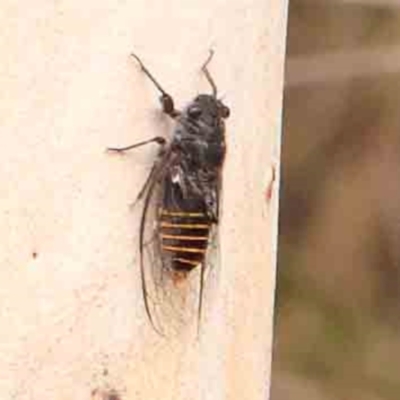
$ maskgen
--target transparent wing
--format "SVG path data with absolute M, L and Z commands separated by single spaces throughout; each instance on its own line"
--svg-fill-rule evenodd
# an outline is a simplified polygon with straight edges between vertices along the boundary
M 219 280 L 219 273 L 221 264 L 220 237 L 220 231 L 219 226 L 222 214 L 222 175 L 219 175 L 216 183 L 210 192 L 212 192 L 211 196 L 214 200 L 215 204 L 212 205 L 212 214 L 216 217 L 216 221 L 212 226 L 209 236 L 209 243 L 206 256 L 200 272 L 199 291 L 198 322 L 199 329 L 201 329 L 201 323 L 205 316 L 209 303 L 213 303 L 213 299 L 214 289 Z
M 162 335 L 168 336 L 176 333 L 197 323 L 196 315 L 200 315 L 208 265 L 208 255 L 204 262 L 189 272 L 178 271 L 172 267 L 172 261 L 169 254 L 162 250 L 160 235 L 160 211 L 165 188 L 165 179 L 169 179 L 168 175 L 174 165 L 174 159 L 167 160 L 163 158 L 152 170 L 153 174 L 143 197 L 139 236 L 139 260 L 145 309 L 149 319 L 155 330 Z M 215 236 L 213 229 L 207 249 L 212 250 L 213 246 L 211 242 Z

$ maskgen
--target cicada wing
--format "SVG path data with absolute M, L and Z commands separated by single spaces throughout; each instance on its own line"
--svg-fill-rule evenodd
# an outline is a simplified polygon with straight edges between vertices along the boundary
M 209 241 L 204 261 L 201 266 L 199 282 L 198 307 L 198 325 L 200 331 L 202 319 L 203 321 L 208 301 L 212 302 L 213 294 L 213 289 L 219 280 L 219 275 L 221 262 L 220 239 L 220 224 L 222 212 L 222 204 L 221 200 L 222 188 L 222 177 L 221 175 L 214 185 L 209 186 L 211 194 L 210 198 L 214 199 L 214 203 L 210 205 L 211 209 L 210 215 L 211 214 L 215 216 L 215 220 L 211 226 L 209 237 Z
M 143 199 L 142 211 L 139 234 L 139 259 L 144 303 L 146 312 L 152 325 L 157 332 L 163 335 L 168 336 L 175 333 L 184 327 L 189 325 L 190 321 L 195 320 L 196 311 L 199 297 L 199 282 L 201 270 L 197 268 L 189 273 L 184 273 L 173 268 L 171 256 L 163 250 L 160 235 L 160 210 L 165 202 L 166 188 L 169 178 L 169 170 L 174 164 L 170 162 L 163 162 L 163 168 L 159 167 L 151 182 Z

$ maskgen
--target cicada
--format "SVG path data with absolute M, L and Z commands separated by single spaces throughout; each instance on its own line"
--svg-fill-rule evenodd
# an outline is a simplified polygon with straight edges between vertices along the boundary
M 211 268 L 210 253 L 216 245 L 217 231 L 221 215 L 220 208 L 222 188 L 222 170 L 226 153 L 225 126 L 224 120 L 229 116 L 230 110 L 217 96 L 217 87 L 209 71 L 208 66 L 214 53 L 210 49 L 210 54 L 201 69 L 211 87 L 211 94 L 199 94 L 181 111 L 176 109 L 172 96 L 165 91 L 136 54 L 132 54 L 145 74 L 160 92 L 161 111 L 174 120 L 175 125 L 171 139 L 167 140 L 161 136 L 154 137 L 126 147 L 107 149 L 114 152 L 124 152 L 153 142 L 159 146 L 157 155 L 146 180 L 136 199 L 142 202 L 139 232 L 139 259 L 144 305 L 149 321 L 156 331 L 164 335 L 165 321 L 171 318 L 171 310 L 183 321 L 187 320 L 188 299 L 194 295 L 199 323 L 202 313 L 204 288 L 207 268 Z M 196 280 L 190 278 L 196 274 Z

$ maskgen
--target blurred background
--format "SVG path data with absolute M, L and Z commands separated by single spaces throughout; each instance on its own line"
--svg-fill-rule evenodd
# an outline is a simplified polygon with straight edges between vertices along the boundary
M 400 0 L 290 0 L 285 83 L 279 251 L 271 400 L 400 400 Z

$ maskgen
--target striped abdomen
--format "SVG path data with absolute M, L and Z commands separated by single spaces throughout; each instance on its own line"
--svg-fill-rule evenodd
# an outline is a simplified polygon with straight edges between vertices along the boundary
M 171 268 L 178 271 L 184 271 L 188 272 L 203 262 L 207 250 L 210 228 L 211 227 L 209 219 L 204 213 L 191 211 L 190 212 L 161 209 L 159 218 L 159 233 L 162 251 L 171 261 Z

